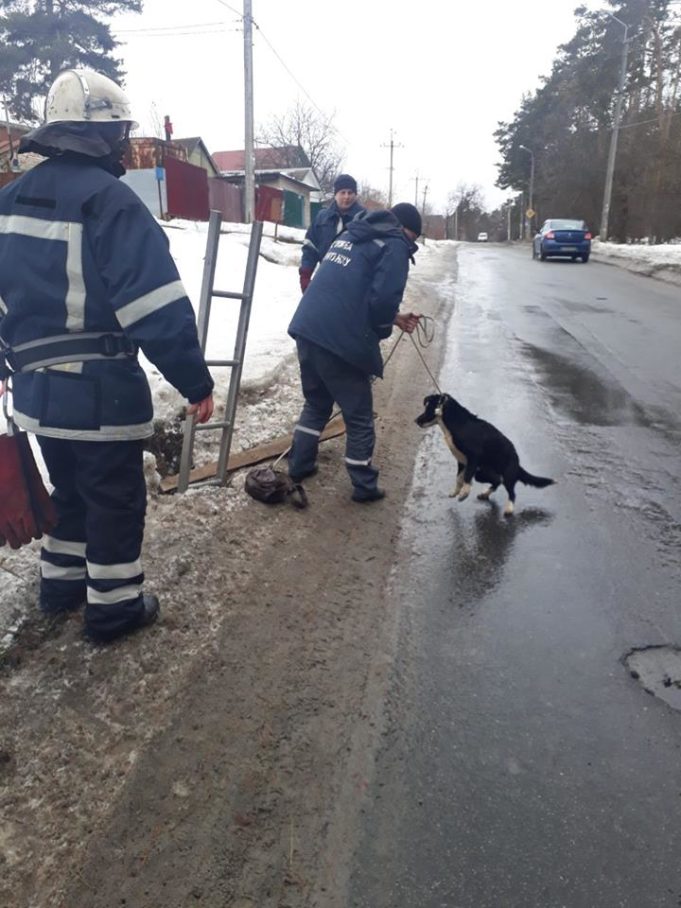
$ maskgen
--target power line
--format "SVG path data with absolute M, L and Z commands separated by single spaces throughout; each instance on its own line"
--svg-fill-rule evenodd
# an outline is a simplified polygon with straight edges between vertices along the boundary
M 144 26 L 139 28 L 125 29 L 117 29 L 114 25 L 112 29 L 121 33 L 137 33 L 149 31 L 170 32 L 180 29 L 199 28 L 203 28 L 214 27 L 225 23 L 221 21 L 211 21 L 213 22 L 193 23 L 179 24 L 171 26 Z
M 254 18 L 251 19 L 253 25 L 276 58 L 290 77 L 303 93 L 313 106 L 322 116 L 327 117 L 326 112 L 322 110 L 280 55 Z M 215 0 L 222 6 L 235 13 L 241 19 L 243 19 L 243 14 L 224 0 Z M 350 144 L 349 140 L 339 131 L 335 125 L 330 124 L 331 128 L 346 142 Z
M 152 32 L 140 33 L 130 36 L 143 39 L 148 38 L 168 38 L 194 36 L 212 35 L 220 32 L 213 27 L 212 29 L 207 29 L 191 31 L 179 31 L 164 33 L 156 33 Z M 124 37 L 125 37 L 124 33 L 117 33 Z M 123 43 L 130 43 L 126 39 Z
M 632 128 L 653 123 L 659 124 L 659 119 L 657 116 L 656 118 L 648 120 L 625 124 L 621 125 L 620 129 Z M 675 112 L 664 112 L 662 116 L 668 118 L 674 117 L 681 116 L 681 111 L 677 111 Z
M 281 64 L 285 70 L 308 99 L 312 105 L 316 108 L 318 112 L 325 116 L 324 111 L 319 107 L 306 89 L 293 73 L 287 65 L 259 26 L 254 21 L 254 24 L 259 33 L 274 55 Z
M 287 73 L 316 110 L 326 119 L 328 115 L 315 101 L 307 90 L 288 66 L 265 34 L 260 26 L 253 19 L 253 24 L 260 35 L 271 51 Z M 333 123 L 329 123 L 330 128 L 345 141 L 348 145 L 351 144 L 347 137 L 343 135 L 337 127 Z M 223 2 L 223 0 L 218 0 L 218 2 Z
M 217 0 L 217 2 L 224 7 L 235 13 L 240 19 L 243 19 L 243 12 L 239 11 L 223 0 Z M 255 24 L 254 20 L 253 22 L 254 26 Z
M 126 29 L 112 29 L 116 34 L 122 36 L 129 35 L 144 38 L 154 38 L 195 36 L 212 33 L 217 29 L 226 29 L 226 22 L 219 22 L 190 23 L 171 26 L 146 27 Z M 328 115 L 316 102 L 310 93 L 289 67 L 257 22 L 251 17 L 252 24 L 272 53 L 286 72 L 317 112 L 326 119 Z M 243 20 L 243 13 L 224 0 L 215 0 L 223 7 L 229 10 L 237 16 L 239 20 Z M 345 142 L 350 145 L 350 141 L 333 123 L 329 123 L 329 127 Z

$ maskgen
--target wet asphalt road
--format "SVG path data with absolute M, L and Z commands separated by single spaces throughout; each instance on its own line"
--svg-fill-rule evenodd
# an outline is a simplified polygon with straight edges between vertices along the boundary
M 681 714 L 642 689 L 621 660 L 633 647 L 681 642 L 681 501 L 679 443 L 681 436 L 681 289 L 596 263 L 533 262 L 523 249 L 492 246 L 461 246 L 454 312 L 450 321 L 440 386 L 513 438 L 526 470 L 558 478 L 558 485 L 541 491 L 519 485 L 516 515 L 509 521 L 501 515 L 505 494 L 499 488 L 495 504 L 448 499 L 455 475 L 454 461 L 436 428 L 425 431 L 404 528 L 404 556 L 394 584 L 394 600 L 401 616 L 397 666 L 388 699 L 386 727 L 354 860 L 349 905 L 358 908 L 651 908 L 681 905 Z

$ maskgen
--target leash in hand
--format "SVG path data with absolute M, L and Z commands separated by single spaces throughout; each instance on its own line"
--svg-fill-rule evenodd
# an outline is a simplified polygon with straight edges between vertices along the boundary
M 421 351 L 429 346 L 433 342 L 435 334 L 435 321 L 429 316 L 422 315 L 419 319 L 415 331 L 409 336 L 422 363 L 435 388 L 439 394 L 443 394 Z M 386 366 L 406 332 L 402 331 L 400 335 L 390 351 L 384 362 L 384 367 Z
M 420 348 L 426 348 L 432 343 L 435 333 L 435 325 L 433 319 L 428 316 L 422 316 L 414 333 L 418 336 L 415 340 L 413 333 L 410 337 L 413 345 L 426 371 L 438 393 L 443 394 L 437 381 L 427 363 L 422 353 Z

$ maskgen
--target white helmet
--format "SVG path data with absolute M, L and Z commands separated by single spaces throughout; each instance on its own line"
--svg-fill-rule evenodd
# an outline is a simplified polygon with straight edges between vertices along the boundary
M 129 100 L 121 88 L 109 78 L 93 70 L 79 69 L 69 69 L 60 73 L 48 92 L 45 109 L 45 123 L 72 122 L 98 123 L 113 122 L 123 122 L 129 124 L 131 128 L 136 128 L 138 124 L 132 118 Z

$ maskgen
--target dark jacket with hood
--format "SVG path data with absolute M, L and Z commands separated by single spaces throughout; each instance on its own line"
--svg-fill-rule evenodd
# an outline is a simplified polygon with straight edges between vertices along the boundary
M 0 192 L 0 340 L 14 350 L 30 351 L 43 342 L 93 336 L 106 350 L 112 336 L 125 334 L 133 351 L 138 347 L 176 389 L 192 402 L 201 401 L 214 387 L 199 345 L 194 313 L 170 254 L 165 234 L 138 197 L 112 174 L 122 171 L 115 155 L 98 157 L 67 150 L 42 163 Z M 71 361 L 51 364 L 48 357 L 43 367 L 13 376 L 15 420 L 22 428 L 48 436 L 92 441 L 141 439 L 152 433 L 152 406 L 148 381 L 135 355 L 108 356 L 92 360 L 74 354 Z
M 389 336 L 402 299 L 408 275 L 410 261 L 418 246 L 407 238 L 396 217 L 389 210 L 361 212 L 348 226 L 347 230 L 334 242 L 324 258 L 313 281 L 303 295 L 289 327 L 289 334 L 295 338 L 303 338 L 328 350 L 366 374 L 382 376 L 384 370 L 378 341 Z
M 308 228 L 303 245 L 300 269 L 310 268 L 312 271 L 323 258 L 334 240 L 343 232 L 354 217 L 365 210 L 357 201 L 347 210 L 341 212 L 335 201 L 329 207 L 321 210 L 316 217 L 312 225 Z

